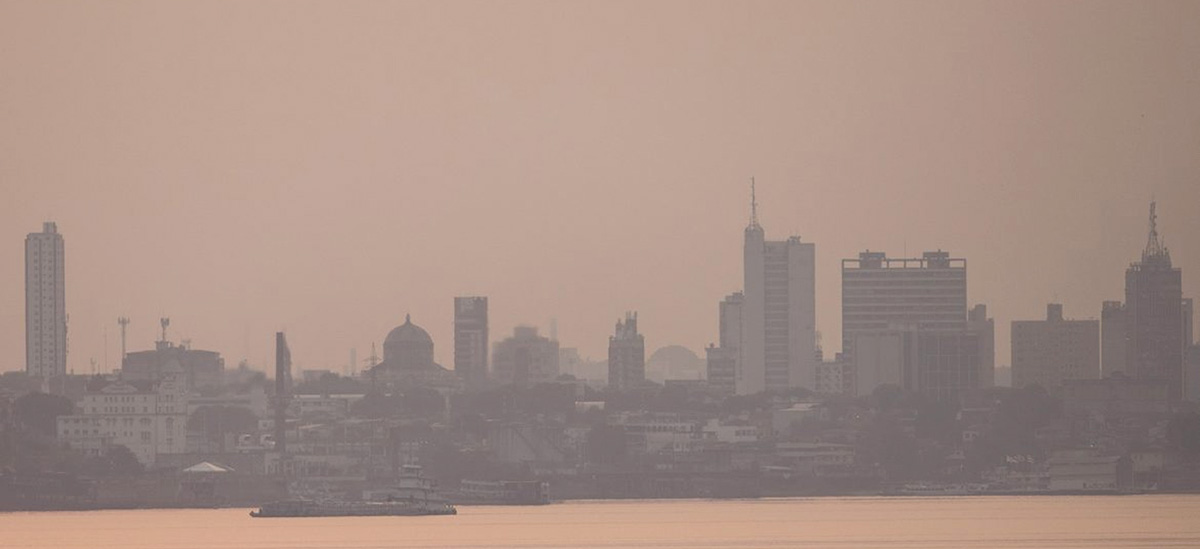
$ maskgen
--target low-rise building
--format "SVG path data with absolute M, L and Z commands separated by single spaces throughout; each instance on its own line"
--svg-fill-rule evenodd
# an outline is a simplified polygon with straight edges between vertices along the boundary
M 144 465 L 153 466 L 159 454 L 181 454 L 186 451 L 188 398 L 183 381 L 169 378 L 155 383 L 133 383 L 126 381 L 110 382 L 85 394 L 78 406 L 79 414 L 59 416 L 56 427 L 59 440 L 74 448 L 92 455 L 102 455 L 115 446 L 126 446 Z

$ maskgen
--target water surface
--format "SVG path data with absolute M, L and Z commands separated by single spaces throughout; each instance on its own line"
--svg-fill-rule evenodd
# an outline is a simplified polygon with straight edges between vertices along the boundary
M 460 507 L 457 517 L 351 517 L 283 519 L 251 519 L 246 509 L 164 510 L 16 513 L 0 514 L 0 546 L 6 548 L 121 549 L 342 549 L 475 547 L 692 548 L 794 547 L 821 548 L 1139 548 L 1200 547 L 1200 495 L 1155 495 L 1151 496 L 886 498 L 882 497 L 744 500 L 688 500 L 568 502 L 538 507 Z

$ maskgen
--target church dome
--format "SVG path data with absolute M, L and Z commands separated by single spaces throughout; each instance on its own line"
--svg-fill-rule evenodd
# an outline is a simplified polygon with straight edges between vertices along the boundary
M 383 345 L 384 361 L 399 365 L 411 367 L 418 367 L 433 363 L 433 341 L 429 334 L 422 328 L 412 323 L 410 316 L 406 315 L 406 320 L 404 324 L 393 329 L 387 336 Z

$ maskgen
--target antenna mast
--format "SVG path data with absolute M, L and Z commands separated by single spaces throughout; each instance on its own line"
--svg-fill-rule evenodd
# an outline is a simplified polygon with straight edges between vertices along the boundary
M 126 338 L 127 327 L 130 322 L 129 318 L 123 316 L 116 319 L 120 327 L 121 335 L 121 356 L 122 366 L 127 353 Z
M 755 179 L 752 175 L 751 180 L 751 212 L 750 227 L 759 227 L 757 215 L 757 205 L 756 196 Z

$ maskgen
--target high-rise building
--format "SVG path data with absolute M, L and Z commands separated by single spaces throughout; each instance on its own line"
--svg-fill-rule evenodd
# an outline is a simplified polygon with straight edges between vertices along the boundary
M 994 320 L 988 317 L 986 307 L 979 304 L 967 313 L 967 264 L 965 259 L 953 258 L 945 251 L 924 252 L 921 258 L 889 259 L 884 252 L 860 252 L 858 259 L 842 260 L 842 308 L 843 358 L 848 364 L 847 376 L 852 378 L 851 386 L 856 385 L 859 372 L 872 377 L 862 382 L 868 386 L 847 391 L 856 394 L 869 394 L 870 387 L 899 377 L 905 390 L 917 390 L 939 398 L 952 398 L 967 390 L 994 384 Z M 867 343 L 863 349 L 871 349 L 870 363 L 858 364 L 856 337 L 887 333 L 885 338 Z M 898 373 L 895 368 L 909 363 L 912 371 Z M 897 347 L 904 341 L 918 346 L 915 350 Z M 906 336 L 899 332 L 916 334 Z
M 644 336 L 637 331 L 637 313 L 627 313 L 624 321 L 618 320 L 616 324 L 614 336 L 610 336 L 608 351 L 608 387 L 617 390 L 628 390 L 642 386 L 645 382 L 645 349 Z
M 559 374 L 559 345 L 557 341 L 539 335 L 536 327 L 528 326 L 517 326 L 513 336 L 497 343 L 493 351 L 493 377 L 497 383 L 524 386 L 553 381 Z
M 1124 304 L 1119 301 L 1104 301 L 1102 306 L 1101 319 L 1101 377 L 1109 377 L 1117 373 L 1126 373 L 1127 348 L 1126 337 L 1126 310 Z
M 454 302 L 455 309 L 454 324 L 454 371 L 463 379 L 466 390 L 476 391 L 486 387 L 488 374 L 488 297 L 455 297 Z
M 1126 272 L 1126 317 L 1127 371 L 1136 379 L 1153 379 L 1166 381 L 1170 387 L 1170 394 L 1173 399 L 1182 398 L 1183 357 L 1182 284 L 1180 268 L 1172 267 L 1169 251 L 1162 243 L 1157 232 L 1155 206 L 1152 202 L 1150 210 L 1149 234 L 1147 244 L 1140 261 L 1133 263 Z
M 713 390 L 729 394 L 736 392 L 737 383 L 738 363 L 740 356 L 742 333 L 742 311 L 744 303 L 744 293 L 738 292 L 726 296 L 719 306 L 719 338 L 717 346 L 711 345 L 706 349 L 707 371 L 707 383 Z
M 60 376 L 66 374 L 67 334 L 67 323 L 65 305 L 64 241 L 54 222 L 45 222 L 41 233 L 29 233 L 25 242 L 26 337 L 26 371 L 30 376 L 45 377 Z
M 1057 390 L 1067 379 L 1100 379 L 1100 322 L 1095 320 L 1063 320 L 1062 304 L 1048 304 L 1046 321 L 1013 321 L 1011 335 L 1013 387 L 1037 384 L 1048 390 Z
M 751 220 L 744 233 L 744 298 L 742 308 L 742 342 L 736 383 L 738 395 L 798 387 L 816 388 L 815 245 L 794 236 L 782 241 L 766 241 L 764 231 L 757 221 L 757 205 L 752 196 Z
M 1181 303 L 1182 311 L 1182 331 L 1184 348 L 1186 354 L 1186 349 L 1190 347 L 1194 344 L 1194 302 L 1192 298 L 1184 298 Z

